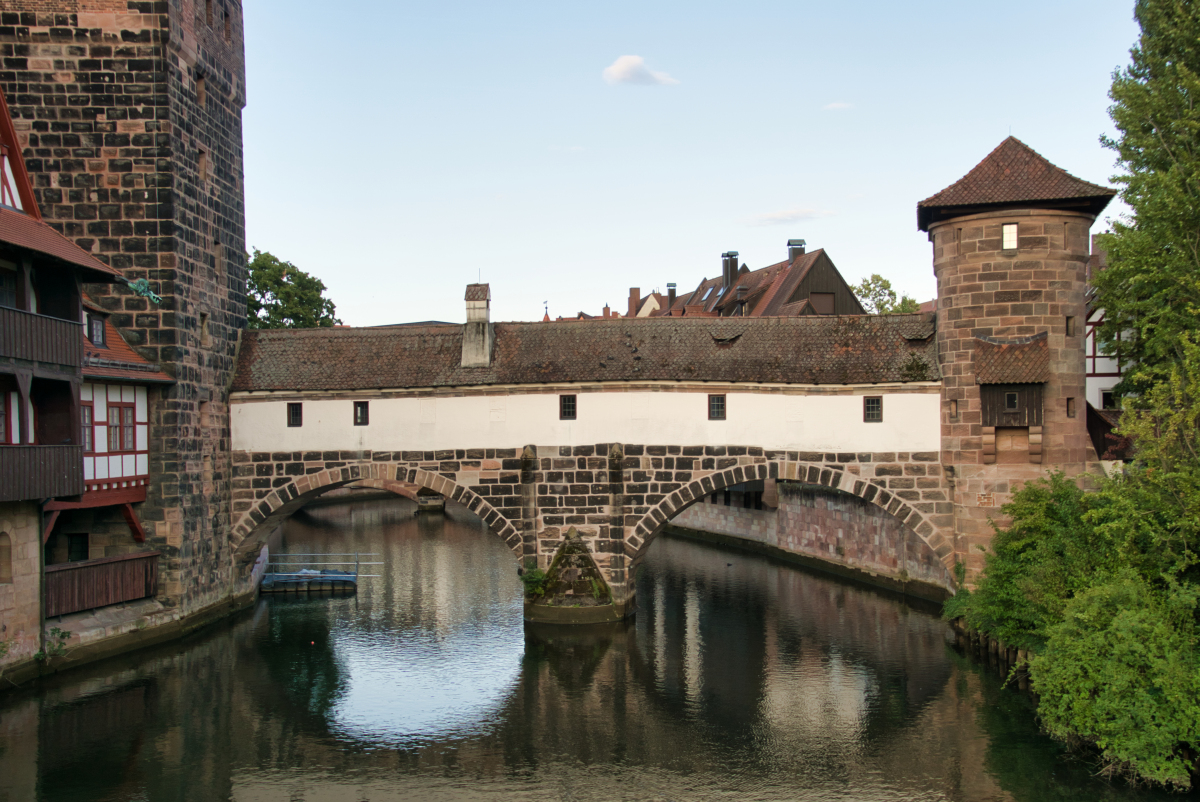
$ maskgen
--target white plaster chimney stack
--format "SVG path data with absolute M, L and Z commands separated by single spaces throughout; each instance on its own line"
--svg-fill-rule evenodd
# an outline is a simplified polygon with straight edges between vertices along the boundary
M 463 330 L 461 367 L 466 368 L 491 367 L 494 333 L 490 318 L 490 286 L 486 284 L 469 284 L 466 289 L 465 297 L 467 310 L 467 319 Z

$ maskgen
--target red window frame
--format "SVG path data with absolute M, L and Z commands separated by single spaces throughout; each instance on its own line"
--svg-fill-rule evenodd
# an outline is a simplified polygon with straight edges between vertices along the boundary
M 136 419 L 135 404 L 127 403 L 109 402 L 107 406 L 108 422 L 108 453 L 112 454 L 125 453 L 133 453 L 136 449 Z M 116 420 L 114 423 L 114 413 L 116 413 Z

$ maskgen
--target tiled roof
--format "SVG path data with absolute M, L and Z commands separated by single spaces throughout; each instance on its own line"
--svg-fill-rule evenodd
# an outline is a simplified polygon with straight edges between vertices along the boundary
M 1042 333 L 1030 337 L 1004 341 L 978 337 L 975 341 L 974 356 L 976 380 L 981 384 L 1045 383 L 1049 378 L 1049 355 L 1047 333 Z
M 467 285 L 465 296 L 465 301 L 486 301 L 490 300 L 490 288 L 489 284 L 484 283 L 482 284 L 473 284 Z
M 132 349 L 109 320 L 105 318 L 105 346 L 96 346 L 85 335 L 84 342 L 83 376 L 87 378 L 98 378 L 147 383 L 174 383 L 175 379 L 160 370 L 159 365 L 149 362 Z M 95 305 L 85 300 L 84 305 L 94 311 L 99 311 Z
M 954 216 L 954 207 L 983 207 L 1024 203 L 1039 204 L 1054 201 L 1076 200 L 1093 214 L 1098 214 L 1116 194 L 1115 190 L 1079 179 L 1054 165 L 1016 138 L 1010 136 L 960 180 L 918 204 L 918 227 L 926 231 L 930 223 L 948 216 Z M 957 214 L 966 214 L 971 212 L 958 208 Z
M 380 329 L 247 330 L 244 334 L 232 390 L 329 390 L 564 382 L 669 380 L 825 384 L 938 380 L 933 315 L 779 318 L 657 318 L 648 322 L 624 318 L 586 322 L 496 323 L 493 363 L 490 368 L 461 368 L 462 327 L 457 325 Z

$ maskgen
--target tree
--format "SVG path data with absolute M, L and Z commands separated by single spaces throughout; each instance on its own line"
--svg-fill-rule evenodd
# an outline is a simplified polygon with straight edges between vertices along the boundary
M 897 294 L 892 288 L 890 281 L 877 274 L 872 274 L 869 278 L 865 278 L 857 285 L 852 288 L 858 298 L 870 314 L 897 314 L 914 313 L 919 311 L 919 303 L 905 294 L 897 302 Z
M 342 323 L 335 315 L 335 304 L 324 296 L 326 286 L 318 279 L 301 270 L 289 262 L 282 261 L 270 253 L 256 249 L 248 261 L 248 328 L 255 329 L 299 328 L 328 327 Z
M 1137 0 L 1134 14 L 1141 28 L 1140 40 L 1131 50 L 1131 65 L 1113 73 L 1110 114 L 1120 134 L 1116 140 L 1102 136 L 1101 143 L 1118 153 L 1118 163 L 1126 171 L 1112 179 L 1122 186 L 1120 195 L 1133 212 L 1127 217 L 1113 222 L 1113 233 L 1101 237 L 1100 244 L 1108 253 L 1109 266 L 1094 277 L 1098 305 L 1105 310 L 1105 323 L 1099 333 L 1100 344 L 1130 367 L 1118 390 L 1128 395 L 1139 395 L 1180 359 L 1180 334 L 1196 330 L 1200 321 L 1200 91 L 1200 6 L 1188 0 Z

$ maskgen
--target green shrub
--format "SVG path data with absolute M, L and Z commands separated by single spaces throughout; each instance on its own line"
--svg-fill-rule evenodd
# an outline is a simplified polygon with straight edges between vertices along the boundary
M 525 588 L 525 595 L 531 597 L 540 597 L 545 593 L 546 589 L 547 573 L 538 568 L 530 568 L 525 570 L 521 577 L 523 583 Z

